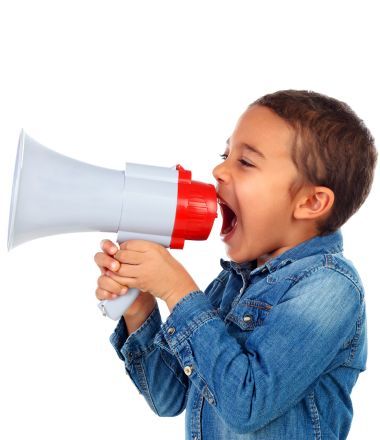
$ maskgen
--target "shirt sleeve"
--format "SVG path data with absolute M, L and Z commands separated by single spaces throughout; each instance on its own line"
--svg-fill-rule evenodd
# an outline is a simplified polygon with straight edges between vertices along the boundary
M 192 292 L 177 303 L 156 337 L 165 339 L 167 345 L 177 357 L 185 373 L 219 415 L 235 432 L 244 433 L 261 428 L 296 404 L 327 369 L 354 330 L 362 307 L 362 298 L 359 291 L 349 279 L 333 269 L 324 267 L 297 282 L 277 305 L 273 306 L 263 324 L 252 331 L 243 348 L 227 330 L 226 324 L 218 315 L 207 296 L 201 291 Z
M 113 333 L 110 337 L 110 341 L 118 356 L 124 363 L 126 372 L 129 376 L 138 390 L 144 397 L 151 409 L 159 416 L 174 416 L 180 414 L 186 406 L 188 384 L 188 379 L 180 367 L 176 358 L 170 350 L 165 350 L 154 344 L 154 338 L 160 330 L 162 321 L 157 302 L 155 308 L 142 325 L 134 332 L 129 335 L 123 316 L 119 321 Z

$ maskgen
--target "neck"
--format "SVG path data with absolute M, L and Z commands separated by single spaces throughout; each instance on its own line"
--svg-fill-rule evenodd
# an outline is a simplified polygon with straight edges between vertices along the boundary
M 307 233 L 296 234 L 292 237 L 287 239 L 285 244 L 271 251 L 261 255 L 257 259 L 257 267 L 258 267 L 264 264 L 269 260 L 278 256 L 290 249 L 307 240 L 317 235 L 316 231 L 314 230 Z

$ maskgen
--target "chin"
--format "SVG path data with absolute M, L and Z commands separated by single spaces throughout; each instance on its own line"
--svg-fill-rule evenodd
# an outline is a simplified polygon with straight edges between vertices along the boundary
M 228 257 L 233 261 L 240 264 L 241 263 L 246 262 L 251 260 L 248 256 L 240 255 L 238 254 L 240 253 L 228 252 L 227 253 Z

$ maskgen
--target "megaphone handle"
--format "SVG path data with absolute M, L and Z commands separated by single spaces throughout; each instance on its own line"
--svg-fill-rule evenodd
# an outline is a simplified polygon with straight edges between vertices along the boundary
M 98 305 L 104 316 L 106 316 L 114 320 L 119 320 L 123 314 L 130 306 L 138 296 L 140 292 L 137 288 L 130 288 L 127 293 L 114 299 L 101 301 Z

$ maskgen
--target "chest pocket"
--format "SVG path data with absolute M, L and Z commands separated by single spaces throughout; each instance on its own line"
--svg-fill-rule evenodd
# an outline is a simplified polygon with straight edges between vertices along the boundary
M 257 300 L 247 298 L 240 301 L 226 316 L 225 320 L 233 323 L 237 326 L 243 331 L 252 331 L 255 327 L 260 326 L 268 315 L 272 307 L 271 305 L 265 302 Z

